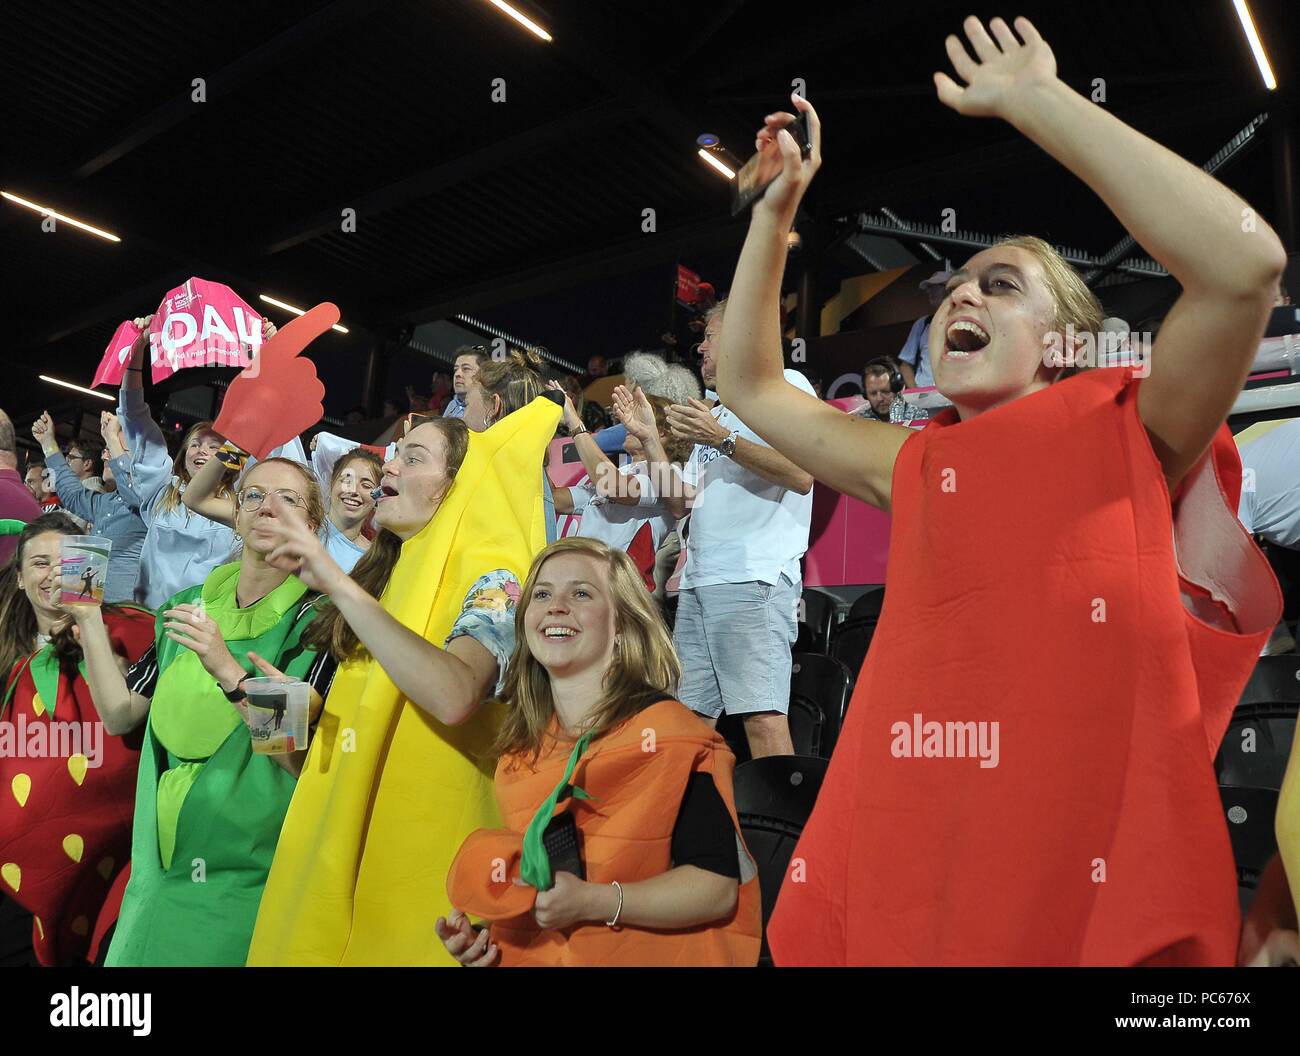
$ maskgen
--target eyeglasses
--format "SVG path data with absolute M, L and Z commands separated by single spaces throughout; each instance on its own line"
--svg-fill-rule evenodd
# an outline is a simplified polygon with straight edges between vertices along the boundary
M 245 512 L 254 512 L 260 509 L 265 501 L 268 494 L 257 488 L 247 488 L 240 492 L 238 496 L 239 508 Z M 282 503 L 291 509 L 304 509 L 306 504 L 304 499 L 294 491 L 286 489 L 278 489 L 273 492 Z
M 89 457 L 81 454 L 74 454 L 70 452 L 65 455 L 65 461 L 70 461 L 74 460 L 83 461 L 90 461 Z

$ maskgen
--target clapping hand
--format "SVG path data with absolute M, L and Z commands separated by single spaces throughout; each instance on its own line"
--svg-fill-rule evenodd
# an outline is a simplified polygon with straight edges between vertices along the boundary
M 616 416 L 633 436 L 645 444 L 658 437 L 658 427 L 655 420 L 654 411 L 643 391 L 639 388 L 634 393 L 622 384 L 613 390 L 614 411 Z
M 700 400 L 691 398 L 688 405 L 675 404 L 667 408 L 666 414 L 673 436 L 680 439 L 687 439 L 697 443 L 715 447 L 729 435 L 727 430 L 721 427 L 711 413 L 709 405 Z

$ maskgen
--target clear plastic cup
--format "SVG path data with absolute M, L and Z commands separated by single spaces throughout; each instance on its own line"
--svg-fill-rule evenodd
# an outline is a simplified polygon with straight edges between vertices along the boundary
M 309 686 L 303 681 L 270 677 L 247 678 L 241 685 L 247 695 L 248 724 L 253 751 L 257 754 L 287 754 L 307 747 L 308 734 Z
M 111 546 L 110 540 L 104 537 L 83 535 L 62 536 L 60 543 L 60 560 L 58 582 L 61 601 L 67 604 L 102 604 Z

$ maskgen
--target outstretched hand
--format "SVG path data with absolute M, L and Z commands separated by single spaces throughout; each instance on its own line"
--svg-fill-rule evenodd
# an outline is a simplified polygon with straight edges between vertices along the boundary
M 991 116 L 1010 120 L 1016 104 L 1023 101 L 1029 90 L 1056 81 L 1056 61 L 1050 48 L 1027 18 L 1018 17 L 1014 24 L 1022 42 L 1002 18 L 993 18 L 989 24 L 992 37 L 978 18 L 970 15 L 962 25 L 976 58 L 972 59 L 959 36 L 949 35 L 944 43 L 956 74 L 967 84 L 964 89 L 945 73 L 935 72 L 934 80 L 940 101 L 965 116 Z

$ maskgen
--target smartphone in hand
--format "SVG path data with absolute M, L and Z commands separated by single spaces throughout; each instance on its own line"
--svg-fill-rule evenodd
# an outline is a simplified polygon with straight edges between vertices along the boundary
M 755 153 L 742 167 L 732 183 L 732 198 L 731 215 L 736 216 L 762 196 L 767 186 L 781 173 L 780 153 L 773 152 L 766 157 L 761 153 Z M 801 112 L 784 126 L 794 139 L 804 158 L 810 154 L 811 146 L 807 112 Z

